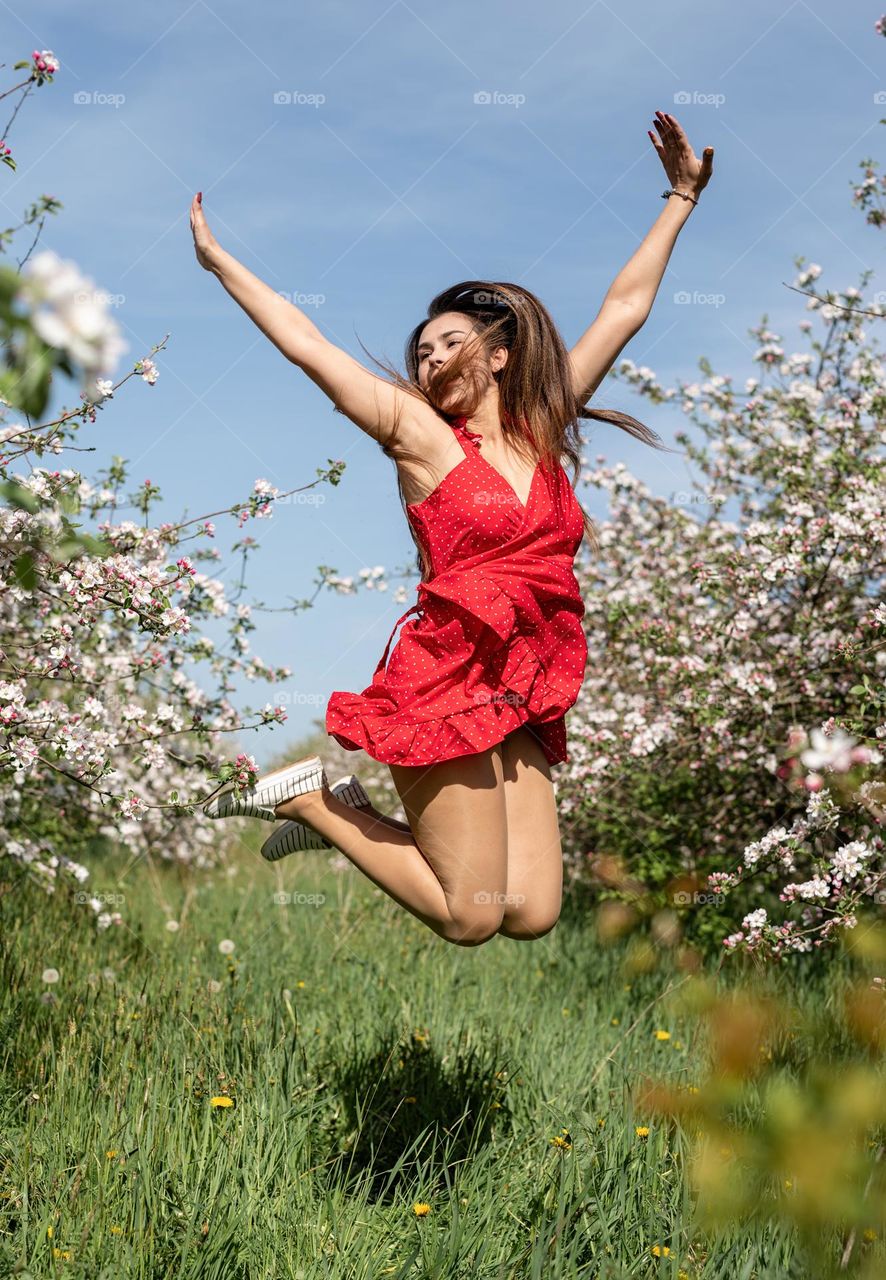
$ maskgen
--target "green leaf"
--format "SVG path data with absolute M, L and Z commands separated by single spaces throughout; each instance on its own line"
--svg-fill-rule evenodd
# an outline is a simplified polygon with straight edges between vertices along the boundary
M 32 490 L 12 479 L 0 484 L 0 493 L 9 503 L 12 507 L 33 513 L 40 509 L 40 500 Z
M 53 350 L 45 345 L 32 330 L 27 330 L 24 356 L 17 364 L 15 368 L 16 379 L 13 393 L 15 405 L 31 416 L 37 418 L 42 416 L 49 400 L 54 354 Z
M 37 578 L 36 567 L 33 555 L 29 552 L 24 552 L 15 560 L 13 568 L 16 579 L 23 588 L 29 591 L 34 590 L 37 584 Z
M 79 512 L 80 506 L 79 497 L 70 491 L 61 490 L 58 494 L 56 499 L 61 510 L 67 513 L 72 514 Z
M 66 563 L 78 555 L 83 550 L 78 537 L 62 538 L 47 548 L 47 552 L 56 563 Z
M 87 534 L 79 534 L 78 539 L 85 553 L 100 557 L 105 557 L 114 553 L 113 545 L 105 539 Z

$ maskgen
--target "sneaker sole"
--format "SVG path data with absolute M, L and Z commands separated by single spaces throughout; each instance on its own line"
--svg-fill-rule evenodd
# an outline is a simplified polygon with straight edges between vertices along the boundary
M 267 861 L 275 861 L 291 853 L 320 850 L 331 851 L 332 847 L 321 835 L 305 825 L 296 821 L 290 821 L 285 823 L 266 840 L 261 848 L 261 854 Z M 340 779 L 330 787 L 331 792 L 353 808 L 369 807 L 372 803 L 356 775 L 350 774 Z

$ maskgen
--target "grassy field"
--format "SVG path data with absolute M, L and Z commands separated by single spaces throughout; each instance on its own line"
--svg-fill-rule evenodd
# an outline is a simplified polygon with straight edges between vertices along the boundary
M 669 1006 L 679 972 L 625 973 L 626 947 L 601 948 L 588 914 L 567 909 L 555 931 L 534 944 L 498 938 L 479 948 L 458 948 L 440 940 L 353 869 L 335 871 L 324 853 L 297 855 L 270 866 L 246 845 L 228 868 L 192 876 L 167 866 L 93 863 L 92 892 L 122 895 L 126 927 L 95 932 L 89 907 L 20 886 L 4 900 L 0 1217 L 0 1274 L 41 1277 L 274 1280 L 292 1277 L 699 1277 L 803 1277 L 813 1274 L 795 1255 L 792 1233 L 774 1221 L 748 1225 L 715 1238 L 698 1231 L 684 1172 L 687 1140 L 680 1129 L 637 1111 L 631 1094 L 643 1075 L 693 1086 L 703 1066 L 696 1025 Z M 245 824 L 256 847 L 266 830 Z M 801 999 L 824 998 L 810 984 Z

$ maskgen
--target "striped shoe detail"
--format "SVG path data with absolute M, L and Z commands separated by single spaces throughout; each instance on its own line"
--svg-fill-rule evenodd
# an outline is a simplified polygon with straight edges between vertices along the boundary
M 329 850 L 333 848 L 320 834 L 304 824 L 294 821 L 286 821 L 262 844 L 261 855 L 271 862 L 291 853 L 310 850 Z M 340 779 L 330 787 L 331 792 L 345 803 L 354 807 L 365 807 L 371 804 L 370 799 L 356 775 L 350 774 Z
M 356 775 L 350 774 L 340 779 L 330 788 L 333 793 L 345 803 L 353 807 L 365 807 L 371 804 L 369 797 Z
M 275 806 L 297 795 L 302 795 L 325 786 L 327 782 L 325 769 L 319 756 L 313 756 L 294 765 L 290 765 L 258 779 L 254 787 L 238 796 L 234 793 L 233 784 L 228 784 L 210 797 L 203 807 L 203 811 L 209 818 L 220 818 L 232 816 L 248 816 L 276 822 Z
M 267 860 L 274 861 L 292 853 L 310 850 L 328 850 L 332 848 L 321 835 L 303 824 L 294 821 L 286 823 L 264 842 L 261 849 L 262 856 Z

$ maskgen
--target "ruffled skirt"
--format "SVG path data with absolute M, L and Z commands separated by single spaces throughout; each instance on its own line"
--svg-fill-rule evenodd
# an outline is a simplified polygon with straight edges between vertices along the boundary
M 327 706 L 325 728 L 347 750 L 362 749 L 382 763 L 422 766 L 486 750 L 525 724 L 537 738 L 550 765 L 567 761 L 565 714 L 578 698 L 587 660 L 587 644 L 581 622 L 585 610 L 572 572 L 548 566 L 540 575 L 532 576 L 497 578 L 488 566 L 481 572 L 450 571 L 418 586 L 418 600 L 395 625 L 392 634 L 411 612 L 420 615 L 404 625 L 389 659 L 390 639 L 370 685 L 360 693 L 333 691 Z

